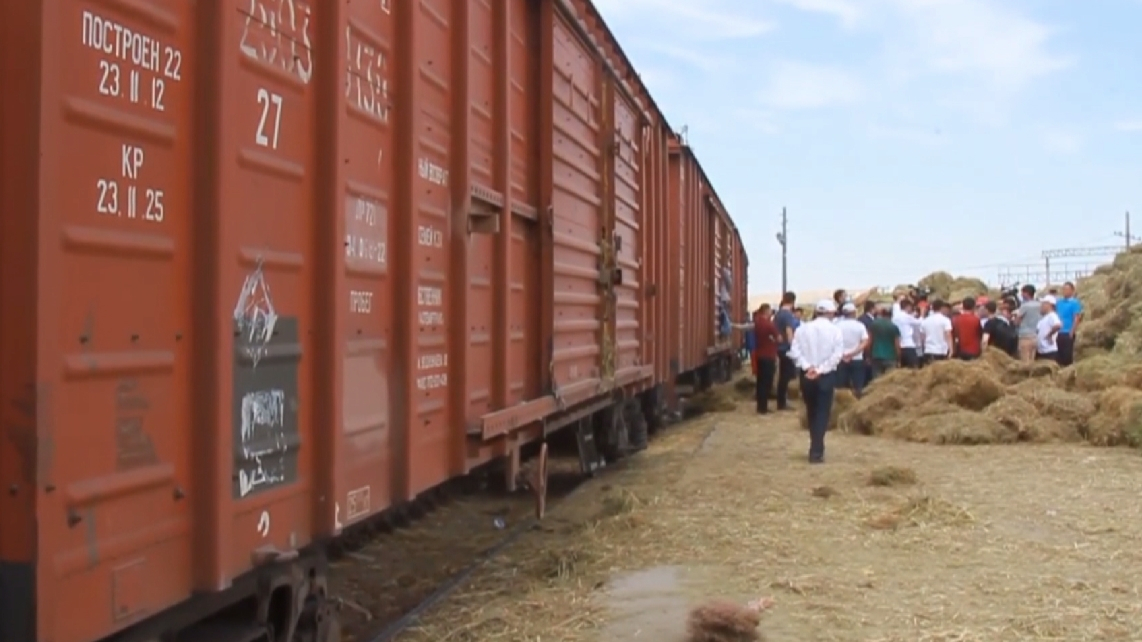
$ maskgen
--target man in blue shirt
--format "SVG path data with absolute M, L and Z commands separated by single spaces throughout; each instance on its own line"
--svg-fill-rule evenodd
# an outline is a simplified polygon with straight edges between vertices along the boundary
M 1083 312 L 1082 304 L 1076 296 L 1075 285 L 1069 281 L 1062 286 L 1062 296 L 1056 301 L 1056 312 L 1061 321 L 1061 328 L 1057 336 L 1058 356 L 1058 361 L 1061 366 L 1067 366 L 1073 364 L 1075 335 L 1081 321 Z
M 794 363 L 788 356 L 794 333 L 800 323 L 794 313 L 794 309 L 796 305 L 796 294 L 790 291 L 783 294 L 780 308 L 775 317 L 774 322 L 779 333 L 778 346 L 778 373 L 776 391 L 776 405 L 778 410 L 788 410 L 788 389 L 790 381 L 797 375 L 797 369 Z

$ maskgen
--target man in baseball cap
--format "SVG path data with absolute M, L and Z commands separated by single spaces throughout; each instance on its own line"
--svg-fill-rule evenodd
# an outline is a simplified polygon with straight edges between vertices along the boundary
M 1046 295 L 1040 299 L 1040 311 L 1041 315 L 1036 327 L 1037 340 L 1036 345 L 1036 359 L 1058 361 L 1058 334 L 1062 327 L 1061 319 L 1055 310 L 1057 302 L 1056 297 L 1052 295 Z
M 831 322 L 838 308 L 834 301 L 826 299 L 816 303 L 814 320 L 801 326 L 794 335 L 788 356 L 799 370 L 802 397 L 806 408 L 810 438 L 809 461 L 812 465 L 824 462 L 825 439 L 832 408 L 837 381 L 837 368 L 844 356 L 844 341 L 841 329 Z

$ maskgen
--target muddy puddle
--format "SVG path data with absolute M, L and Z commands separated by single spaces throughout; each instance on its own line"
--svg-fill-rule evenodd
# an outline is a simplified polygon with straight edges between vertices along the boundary
M 686 642 L 686 619 L 691 607 L 714 597 L 739 598 L 720 594 L 718 586 L 719 569 L 663 566 L 615 576 L 599 596 L 612 615 L 598 636 L 600 640 L 623 642 L 630 640 L 652 640 L 656 642 Z

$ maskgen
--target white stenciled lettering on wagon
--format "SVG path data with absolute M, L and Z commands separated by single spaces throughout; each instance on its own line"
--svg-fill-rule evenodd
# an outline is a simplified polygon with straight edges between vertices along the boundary
M 255 271 L 246 277 L 233 312 L 233 318 L 237 334 L 236 339 L 251 362 L 251 366 L 256 368 L 260 361 L 268 353 L 268 345 L 273 336 L 278 317 L 272 301 L 270 290 L 261 265 Z
M 286 399 L 284 391 L 276 389 L 249 392 L 244 395 L 241 404 L 240 438 L 242 446 L 241 453 L 246 465 L 239 470 L 239 496 L 244 497 L 264 486 L 272 486 L 286 481 L 285 459 L 288 448 L 285 424 L 285 407 Z
M 81 44 L 105 55 L 97 61 L 97 89 L 100 95 L 111 98 L 124 98 L 133 104 L 143 104 L 157 111 L 165 111 L 167 82 L 180 82 L 182 77 L 182 51 L 175 46 L 162 44 L 158 39 L 89 11 L 83 11 Z
M 382 122 L 388 122 L 390 106 L 387 57 L 380 46 L 366 40 L 354 30 L 352 26 L 346 26 L 346 82 L 345 95 L 350 104 Z
M 138 185 L 146 158 L 146 152 L 141 146 L 121 143 L 119 162 L 120 170 L 118 179 L 100 177 L 96 181 L 96 212 L 103 215 L 136 219 L 154 223 L 161 223 L 165 217 L 164 189 L 152 186 Z
M 354 290 L 350 290 L 350 311 L 355 314 L 368 314 L 372 312 L 373 297 L 373 293 L 368 291 Z
M 370 199 L 359 197 L 347 198 L 345 250 L 347 262 L 358 261 L 383 265 L 387 264 L 387 213 L 381 204 Z
M 437 185 L 446 186 L 448 181 L 448 171 L 442 167 L 425 158 L 420 158 L 417 162 L 418 173 L 421 178 Z
M 307 83 L 311 80 L 313 72 L 312 42 L 310 35 L 312 24 L 310 6 L 301 0 L 242 0 L 240 11 L 244 16 L 239 48 L 247 56 L 262 63 L 280 68 Z

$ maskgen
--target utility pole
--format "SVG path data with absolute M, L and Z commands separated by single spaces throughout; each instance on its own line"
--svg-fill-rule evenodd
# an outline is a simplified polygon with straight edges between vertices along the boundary
M 1115 232 L 1115 235 L 1124 238 L 1126 251 L 1130 251 L 1132 240 L 1138 240 L 1131 236 L 1130 217 L 1128 210 L 1125 214 L 1125 232 Z
M 782 284 L 781 288 L 782 296 L 788 291 L 787 274 L 787 214 L 786 209 L 784 206 L 782 210 L 781 231 L 775 236 L 782 249 L 781 263 L 782 261 L 781 272 L 781 278 Z

